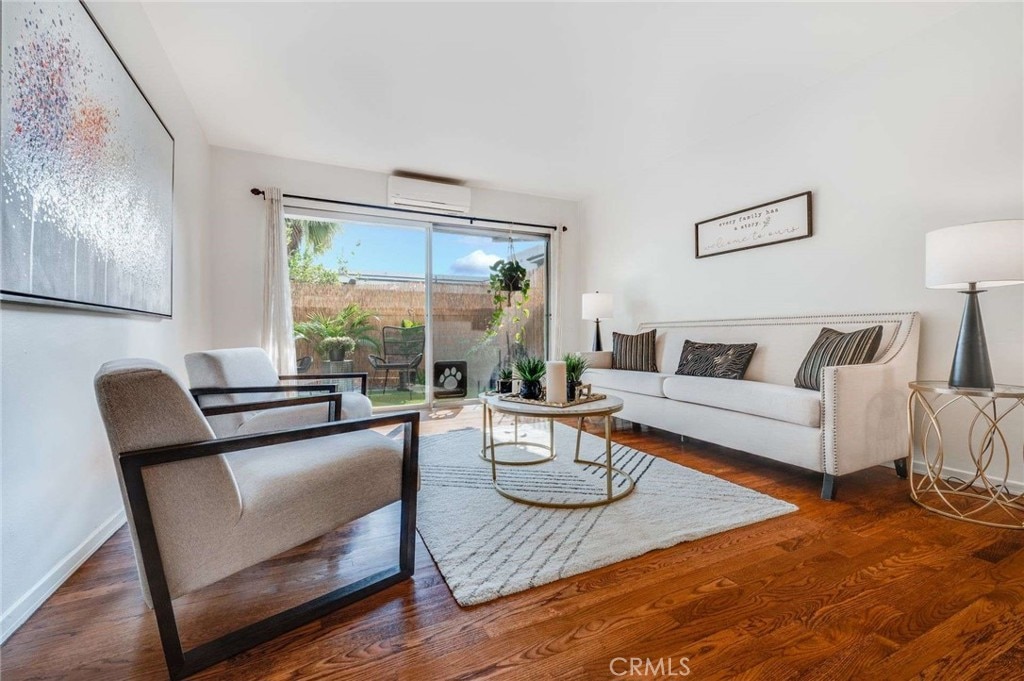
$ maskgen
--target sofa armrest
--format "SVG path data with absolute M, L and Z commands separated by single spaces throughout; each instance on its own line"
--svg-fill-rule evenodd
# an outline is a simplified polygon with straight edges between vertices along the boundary
M 909 393 L 908 382 L 914 378 L 900 362 L 827 367 L 822 370 L 821 383 L 823 472 L 835 475 L 840 475 L 887 463 L 906 456 L 908 429 L 906 406 Z
M 588 368 L 595 369 L 608 369 L 612 368 L 612 351 L 585 351 L 577 353 L 588 362 Z

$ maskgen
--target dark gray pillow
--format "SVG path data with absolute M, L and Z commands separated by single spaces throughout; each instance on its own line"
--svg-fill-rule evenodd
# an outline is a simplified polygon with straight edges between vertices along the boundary
M 743 378 L 757 347 L 757 343 L 739 344 L 705 343 L 686 340 L 681 353 L 676 374 L 683 375 L 709 377 L 739 380 Z
M 612 369 L 636 371 L 657 372 L 655 351 L 656 335 L 656 330 L 652 329 L 651 331 L 633 335 L 613 332 Z
M 815 390 L 820 390 L 820 378 L 822 369 L 826 367 L 862 364 L 870 362 L 879 348 L 883 329 L 879 325 L 852 332 L 845 333 L 829 328 L 823 328 L 818 337 L 811 346 L 800 367 L 794 381 L 796 387 Z

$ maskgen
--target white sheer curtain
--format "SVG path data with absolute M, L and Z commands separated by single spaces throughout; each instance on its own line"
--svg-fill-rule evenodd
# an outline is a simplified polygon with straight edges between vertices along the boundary
M 262 345 L 274 363 L 279 374 L 293 374 L 297 371 L 295 351 L 285 224 L 281 188 L 265 188 L 265 195 L 267 248 L 265 257 L 264 308 L 262 336 Z

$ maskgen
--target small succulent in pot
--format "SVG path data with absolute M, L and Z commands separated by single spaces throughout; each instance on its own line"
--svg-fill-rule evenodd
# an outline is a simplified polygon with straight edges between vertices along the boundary
M 580 355 L 571 353 L 566 355 L 562 358 L 566 365 L 567 387 L 567 397 L 569 402 L 576 401 L 578 394 L 578 389 L 582 383 L 582 375 L 587 369 L 589 365 L 586 359 Z
M 347 336 L 325 337 L 319 344 L 318 349 L 322 355 L 326 357 L 331 361 L 343 361 L 347 353 L 354 351 L 357 342 L 352 338 Z
M 512 392 L 513 371 L 511 367 L 504 367 L 499 370 L 498 375 L 498 392 L 503 394 Z
M 546 373 L 546 366 L 544 360 L 538 357 L 525 357 L 515 362 L 515 370 L 519 375 L 522 382 L 520 390 L 519 396 L 525 399 L 540 400 L 542 395 L 542 386 L 541 381 Z

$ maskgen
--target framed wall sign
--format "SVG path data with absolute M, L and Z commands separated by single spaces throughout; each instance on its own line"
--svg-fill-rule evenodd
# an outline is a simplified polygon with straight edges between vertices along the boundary
M 0 295 L 4 300 L 171 317 L 172 311 L 172 268 L 174 140 L 83 3 L 66 2 L 4 2 L 2 6 L 2 96 L 0 100 L 0 181 L 5 199 L 0 209 Z
M 806 238 L 812 236 L 812 206 L 811 191 L 802 193 L 737 211 L 696 223 L 695 228 L 695 243 L 696 257 L 701 258 Z

